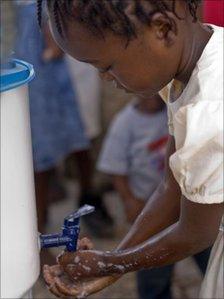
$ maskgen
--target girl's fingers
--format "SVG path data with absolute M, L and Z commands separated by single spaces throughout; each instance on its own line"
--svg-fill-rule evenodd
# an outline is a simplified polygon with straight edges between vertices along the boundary
M 79 294 L 80 293 L 78 288 L 73 284 L 71 282 L 67 283 L 66 282 L 61 279 L 63 278 L 56 277 L 55 280 L 55 285 L 57 289 L 57 291 L 64 295 L 65 296 L 70 297 L 72 296 L 76 298 Z
M 92 280 L 85 284 L 84 291 L 89 294 L 93 294 L 100 291 L 113 283 L 119 278 L 117 277 L 108 276 L 108 277 L 97 278 Z
M 63 276 L 55 278 L 55 286 L 60 293 L 67 297 L 72 297 L 85 298 L 93 293 L 94 293 L 109 285 L 113 279 L 109 278 L 105 279 L 95 279 L 91 280 L 81 281 L 75 283 L 71 281 L 71 280 L 67 275 L 63 275 Z M 105 281 L 107 281 L 106 283 L 105 285 Z
M 58 297 L 62 297 L 62 294 L 59 292 L 58 291 L 55 284 L 55 278 L 51 271 L 51 267 L 50 267 L 47 265 L 46 264 L 43 268 L 43 275 L 46 283 L 49 290 L 50 291 L 56 296 Z
M 92 242 L 86 237 L 82 238 L 82 239 L 78 241 L 78 250 L 90 250 L 94 248 L 94 246 Z
M 59 292 L 65 296 L 77 298 L 85 298 L 92 294 L 97 292 L 101 290 L 117 280 L 117 279 L 113 277 L 109 277 L 99 278 L 82 282 L 72 283 L 70 279 L 67 277 L 65 282 L 64 277 L 56 278 L 55 281 L 55 285 L 58 291 Z
M 54 286 L 48 287 L 49 291 L 57 297 L 62 298 L 66 297 L 58 291 L 55 285 Z
M 46 283 L 48 287 L 49 291 L 51 291 L 55 296 L 63 298 L 74 296 L 75 297 L 75 299 L 78 294 L 82 293 L 63 271 L 61 267 L 58 265 L 53 266 L 49 266 L 45 265 L 43 269 L 43 275 Z
M 64 272 L 61 266 L 59 265 L 52 265 L 54 266 L 50 266 L 50 271 L 53 276 L 60 276 L 64 274 Z
M 45 281 L 48 287 L 49 286 L 54 283 L 53 277 L 50 271 L 50 267 L 48 265 L 44 265 L 43 268 L 43 276 Z
M 49 290 L 57 297 L 65 298 L 69 297 L 80 298 L 84 298 L 91 294 L 95 293 L 101 290 L 107 286 L 115 282 L 119 277 L 106 277 L 90 280 L 83 281 L 79 281 L 75 282 L 70 279 L 67 274 L 63 272 L 62 268 L 58 265 L 53 266 L 49 266 L 45 265 L 43 269 L 43 275 Z

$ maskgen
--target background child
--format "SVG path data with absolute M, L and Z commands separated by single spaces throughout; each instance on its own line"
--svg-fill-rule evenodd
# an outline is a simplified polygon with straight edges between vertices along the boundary
M 113 181 L 116 189 L 119 193 L 123 202 L 128 222 L 133 222 L 144 206 L 149 197 L 155 190 L 163 178 L 164 170 L 164 160 L 166 144 L 168 139 L 167 118 L 167 113 L 165 108 L 165 104 L 159 95 L 149 99 L 135 98 L 132 103 L 127 105 L 115 118 L 105 139 L 98 163 L 99 170 L 108 174 L 113 175 Z
M 150 197 L 158 186 L 163 178 L 164 172 L 164 164 L 166 144 L 168 139 L 167 118 L 167 112 L 165 108 L 165 104 L 162 100 L 159 95 L 149 98 L 136 98 L 132 103 L 127 105 L 115 118 L 105 139 L 98 163 L 98 169 L 107 174 L 112 175 L 115 188 L 117 190 L 124 205 L 126 215 L 129 222 L 133 222 L 140 213 L 146 202 Z M 137 273 L 137 284 L 140 299 L 165 299 L 172 298 L 171 291 L 171 282 L 174 265 L 168 266 L 150 270 L 142 270 Z M 202 272 L 205 274 L 207 264 L 210 252 L 210 250 L 206 250 L 201 253 L 195 255 L 195 259 Z
M 90 142 L 81 116 L 77 99 L 77 95 L 71 80 L 69 69 L 63 53 L 51 36 L 46 19 L 43 23 L 43 32 L 41 32 L 36 21 L 36 5 L 35 1 L 19 1 L 14 2 L 17 4 L 17 30 L 16 57 L 33 64 L 36 74 L 35 79 L 29 85 L 30 114 L 34 164 L 36 199 L 37 203 L 38 225 L 39 231 L 43 233 L 45 231 L 47 219 L 49 198 L 49 189 L 51 180 L 55 167 L 67 157 L 71 156 L 78 168 L 78 178 L 80 185 L 80 192 L 79 205 L 90 204 L 96 206 L 96 212 L 89 217 L 86 223 L 90 232 L 100 237 L 109 235 L 112 230 L 112 220 L 105 207 L 100 196 L 96 191 L 93 184 L 93 163 L 90 152 Z

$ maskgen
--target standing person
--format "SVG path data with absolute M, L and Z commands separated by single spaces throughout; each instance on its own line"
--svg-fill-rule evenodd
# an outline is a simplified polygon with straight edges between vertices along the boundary
M 97 165 L 98 170 L 112 176 L 113 185 L 118 192 L 123 203 L 125 212 L 128 222 L 133 222 L 144 207 L 145 203 L 153 193 L 163 178 L 164 172 L 164 160 L 166 143 L 168 139 L 167 120 L 167 113 L 165 108 L 165 104 L 162 100 L 159 95 L 151 98 L 134 98 L 131 103 L 125 106 L 115 117 L 105 138 L 99 157 Z
M 53 1 L 47 1 L 52 31 L 55 38 L 61 47 L 72 56 L 79 60 L 92 64 L 99 69 L 103 78 L 114 82 L 119 86 L 139 96 L 153 96 L 169 84 L 168 98 L 164 98 L 168 106 L 169 124 L 169 138 L 167 148 L 165 177 L 117 249 L 107 252 L 89 250 L 72 253 L 64 252 L 58 259 L 59 265 L 44 268 L 45 279 L 54 293 L 68 295 L 89 294 L 98 290 L 117 280 L 120 276 L 130 271 L 135 271 L 146 268 L 154 268 L 171 264 L 206 249 L 215 242 L 211 255 L 207 274 L 208 278 L 203 285 L 200 298 L 223 298 L 223 233 L 219 230 L 223 214 L 223 114 L 223 28 L 212 25 L 204 25 L 197 21 L 198 0 L 169 1 L 165 0 L 143 0 L 127 1 L 123 0 L 109 1 L 104 0 L 80 1 Z M 74 281 L 93 278 L 86 283 L 78 285 L 70 283 Z M 78 259 L 80 263 L 73 263 Z M 65 277 L 71 279 L 66 282 Z M 93 279 L 100 276 L 99 280 Z
M 101 232 L 105 235 L 111 230 L 111 219 L 103 205 L 101 197 L 95 191 L 93 185 L 93 169 L 91 156 L 89 151 L 90 145 L 80 114 L 75 92 L 72 85 L 67 64 L 62 51 L 56 44 L 52 38 L 46 22 L 44 22 L 43 35 L 40 31 L 36 19 L 36 8 L 35 1 L 17 1 L 18 36 L 16 50 L 16 57 L 25 60 L 34 65 L 36 76 L 29 86 L 30 112 L 34 165 L 38 223 L 38 228 L 40 232 L 44 231 L 46 226 L 48 209 L 49 183 L 55 168 L 59 162 L 66 158 L 68 155 L 72 155 L 77 163 L 79 173 L 78 177 L 80 185 L 80 193 L 79 206 L 88 203 L 96 206 L 96 213 L 90 217 L 92 223 L 86 222 L 89 230 L 99 236 Z
M 91 66 L 76 60 L 67 55 L 66 59 L 67 61 L 73 85 L 77 92 L 78 96 L 78 100 L 81 114 L 85 125 L 86 133 L 89 139 L 93 141 L 100 135 L 101 131 L 101 117 L 100 113 L 101 95 L 101 87 L 99 75 L 96 69 Z
M 136 98 L 132 103 L 127 105 L 115 118 L 105 139 L 98 163 L 98 169 L 103 172 L 112 176 L 113 183 L 123 203 L 127 219 L 131 223 L 135 220 L 162 180 L 164 173 L 164 164 L 166 143 L 168 139 L 167 120 L 167 114 L 164 103 L 159 95 L 149 98 Z M 146 269 L 137 272 L 137 286 L 140 299 L 165 299 L 172 298 L 171 289 L 172 276 L 174 265 L 170 265 L 163 267 L 150 270 Z M 203 274 L 205 273 L 210 252 L 209 249 L 194 256 L 195 260 Z

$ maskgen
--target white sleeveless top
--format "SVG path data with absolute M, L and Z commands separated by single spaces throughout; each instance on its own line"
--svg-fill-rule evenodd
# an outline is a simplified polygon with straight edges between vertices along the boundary
M 213 33 L 200 58 L 195 68 L 187 85 L 182 91 L 181 88 L 181 83 L 177 81 L 173 81 L 167 88 L 160 92 L 166 102 L 168 107 L 168 124 L 170 134 L 174 136 L 176 145 L 176 151 L 170 158 L 170 167 L 181 189 L 183 195 L 188 199 L 194 202 L 202 204 L 212 204 L 223 203 L 223 98 L 224 94 L 223 89 L 224 84 L 223 75 L 223 41 L 224 33 L 223 28 L 212 25 L 208 25 L 213 28 Z M 213 248 L 210 259 L 207 271 L 202 287 L 200 298 L 223 298 L 223 220 L 221 224 L 221 229 Z M 181 94 L 175 101 L 171 101 L 175 93 Z

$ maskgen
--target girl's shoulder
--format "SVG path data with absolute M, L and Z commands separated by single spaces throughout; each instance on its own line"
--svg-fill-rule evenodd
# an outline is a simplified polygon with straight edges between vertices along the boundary
M 214 32 L 210 40 L 206 46 L 197 64 L 194 69 L 190 78 L 187 84 L 183 89 L 180 95 L 176 100 L 172 102 L 172 95 L 170 91 L 169 96 L 169 102 L 168 107 L 174 115 L 181 107 L 197 103 L 203 101 L 214 103 L 218 101 L 223 101 L 223 87 L 224 83 L 223 66 L 223 37 L 224 35 L 223 28 L 217 26 L 211 25 Z M 175 85 L 176 81 L 173 81 L 169 90 L 169 91 L 177 89 Z

